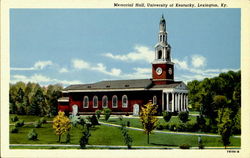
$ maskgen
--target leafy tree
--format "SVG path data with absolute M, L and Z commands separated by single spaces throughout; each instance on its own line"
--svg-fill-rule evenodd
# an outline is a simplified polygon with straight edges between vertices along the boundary
M 144 130 L 144 131 L 147 135 L 148 136 L 147 139 L 148 145 L 149 143 L 149 136 L 151 132 L 152 134 L 152 132 L 157 126 L 157 124 L 158 120 L 156 116 L 157 110 L 157 105 L 152 104 L 152 102 L 149 102 L 149 103 L 145 105 L 141 108 L 140 115 L 140 120 L 142 123 Z
M 111 114 L 111 109 L 107 108 L 105 108 L 104 110 L 103 108 L 103 113 L 105 117 L 105 119 L 107 122 Z
M 204 131 L 204 129 L 206 125 L 206 121 L 203 115 L 199 115 L 201 116 L 197 116 L 196 119 L 197 124 L 198 128 L 202 131 Z
M 170 112 L 166 112 L 168 111 L 162 113 L 163 115 L 163 119 L 167 122 L 169 122 L 172 116 L 172 113 Z
M 28 135 L 27 135 L 29 140 L 37 140 L 38 136 L 38 135 L 34 129 L 33 129 L 29 131 Z
M 31 102 L 30 111 L 29 113 L 32 115 L 35 115 L 44 116 L 46 112 L 45 113 L 46 109 L 45 96 L 44 96 L 41 88 L 39 88 L 36 92 Z
M 188 121 L 189 113 L 187 112 L 181 112 L 178 114 L 178 118 L 184 123 Z
M 53 119 L 53 127 L 55 130 L 56 136 L 57 134 L 59 138 L 59 142 L 61 142 L 61 135 L 68 131 L 71 127 L 70 121 L 68 117 L 65 116 L 64 112 L 59 111 L 57 116 Z
M 129 135 L 128 130 L 125 126 L 124 122 L 123 124 L 122 122 L 121 131 L 124 138 L 124 142 L 127 146 L 129 150 L 130 149 L 132 148 L 132 144 L 133 140 L 131 136 Z
M 102 112 L 101 110 L 96 110 L 95 112 L 98 119 L 99 119 Z
M 95 114 L 91 115 L 93 116 L 88 117 L 88 119 L 91 123 L 93 126 L 98 125 L 99 125 L 99 123 Z
M 232 111 L 228 108 L 221 108 L 218 112 L 218 116 L 217 120 L 218 124 L 218 132 L 221 136 L 221 139 L 226 150 L 226 145 L 227 147 L 230 143 L 230 137 L 232 134 L 232 119 L 230 118 L 232 113 Z
M 84 128 L 82 132 L 82 137 L 80 139 L 80 147 L 81 149 L 85 149 L 87 144 L 88 144 L 89 137 L 91 136 L 88 126 L 86 124 L 82 126 L 84 127 Z

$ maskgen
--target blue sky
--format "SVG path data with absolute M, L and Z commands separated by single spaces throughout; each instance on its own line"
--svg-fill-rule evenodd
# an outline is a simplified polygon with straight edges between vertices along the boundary
M 213 77 L 222 72 L 226 72 L 230 70 L 236 71 L 240 69 L 240 9 L 10 9 L 10 66 L 11 82 L 14 83 L 18 81 L 31 82 L 37 82 L 42 85 L 60 83 L 66 86 L 70 84 L 89 83 L 104 80 L 130 79 L 151 78 L 151 63 L 154 59 L 154 47 L 157 42 L 157 37 L 159 29 L 159 21 L 163 13 L 167 23 L 168 41 L 172 48 L 171 56 L 172 60 L 175 64 L 175 80 L 187 82 L 196 79 L 200 80 L 206 77 Z

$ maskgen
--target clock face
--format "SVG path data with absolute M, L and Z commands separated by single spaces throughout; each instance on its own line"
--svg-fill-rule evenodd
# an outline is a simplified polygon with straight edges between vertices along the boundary
M 162 73 L 162 68 L 160 67 L 159 66 L 156 70 L 157 75 L 161 75 Z
M 170 68 L 169 67 L 168 72 L 171 76 L 173 72 L 172 73 L 172 68 Z

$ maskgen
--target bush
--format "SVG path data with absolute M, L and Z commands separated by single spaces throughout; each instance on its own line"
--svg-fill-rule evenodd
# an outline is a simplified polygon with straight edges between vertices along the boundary
M 176 126 L 176 131 L 181 131 L 179 132 L 186 131 L 186 124 L 182 123 L 178 124 Z
M 163 114 L 163 119 L 167 122 L 169 122 L 172 116 L 172 113 L 170 112 L 165 112 L 161 113 Z
M 187 112 L 181 112 L 178 114 L 178 118 L 184 123 L 188 121 L 189 113 Z
M 37 128 L 41 128 L 42 126 L 42 122 L 39 120 L 38 120 L 34 123 L 34 127 Z
M 197 116 L 196 119 L 197 125 L 199 130 L 200 128 L 201 132 L 202 130 L 203 132 L 206 125 L 206 121 L 204 117 L 202 116 L 204 115 L 199 115 L 201 116 Z
M 71 139 L 70 131 L 68 131 L 66 137 L 66 143 L 70 143 Z
M 97 119 L 100 119 L 100 116 L 102 112 L 101 110 L 96 110 L 95 113 L 97 117 Z
M 37 140 L 38 136 L 38 135 L 35 131 L 34 129 L 33 129 L 29 131 L 28 135 L 28 139 L 31 140 Z
M 180 147 L 180 149 L 190 149 L 191 146 L 188 144 L 182 144 L 178 147 Z
M 164 128 L 165 127 L 161 124 L 158 124 L 156 128 L 158 130 L 163 130 Z
M 105 116 L 105 119 L 107 122 L 111 114 L 111 109 L 107 108 L 103 109 L 103 112 Z
M 40 120 L 40 121 L 42 124 L 47 123 L 47 121 L 45 117 L 42 117 Z
M 22 127 L 24 124 L 24 120 L 19 120 L 19 121 L 15 123 L 15 127 Z
M 20 119 L 16 116 L 15 116 L 11 118 L 11 121 L 14 122 L 18 121 Z
M 95 125 L 99 125 L 99 123 L 95 114 L 93 114 L 92 117 L 88 117 L 89 120 L 93 126 Z
M 12 129 L 11 127 L 11 133 L 18 133 L 18 128 L 17 127 L 13 127 Z

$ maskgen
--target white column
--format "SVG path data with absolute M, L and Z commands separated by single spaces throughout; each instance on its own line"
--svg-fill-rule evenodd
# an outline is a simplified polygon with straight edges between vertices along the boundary
M 188 109 L 188 94 L 186 97 L 186 111 L 190 111 Z
M 183 99 L 184 102 L 183 103 L 183 111 L 186 111 L 186 94 L 184 92 Z
M 174 107 L 175 103 L 175 96 L 173 92 L 172 94 L 172 106 L 171 111 L 174 112 L 174 109 L 175 105 Z
M 180 97 L 180 93 L 178 93 L 177 96 L 177 105 L 176 109 L 179 113 L 179 111 L 180 99 L 179 101 Z
M 166 93 L 166 111 L 169 111 L 169 93 Z
M 183 111 L 183 93 L 181 93 L 181 111 Z

